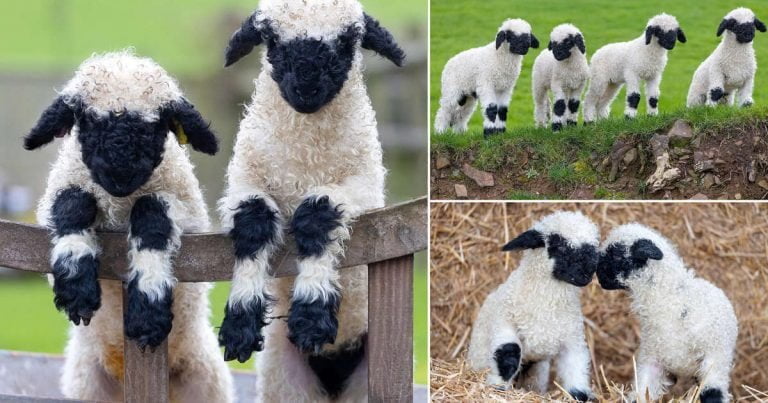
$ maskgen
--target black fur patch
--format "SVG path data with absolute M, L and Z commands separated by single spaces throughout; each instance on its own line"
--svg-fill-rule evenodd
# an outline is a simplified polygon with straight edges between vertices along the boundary
M 81 320 L 86 327 L 95 313 L 100 307 L 101 292 L 97 277 L 99 262 L 97 257 L 88 255 L 84 256 L 73 262 L 71 255 L 57 259 L 53 266 L 52 272 L 54 279 L 53 289 L 54 293 L 54 302 L 57 309 L 66 313 L 68 317 L 75 325 L 79 325 Z M 71 272 L 66 268 L 73 265 L 77 268 Z
M 700 394 L 700 399 L 701 403 L 721 403 L 725 402 L 724 395 L 722 391 L 718 389 L 710 388 L 705 388 Z
M 241 202 L 238 207 L 238 212 L 234 215 L 233 222 L 233 227 L 229 233 L 234 243 L 235 255 L 238 259 L 243 259 L 252 257 L 267 245 L 274 242 L 277 235 L 278 227 L 278 219 L 277 212 L 273 211 L 262 198 L 253 197 L 249 199 Z
M 563 128 L 563 124 L 560 122 L 554 122 L 556 123 L 552 123 L 551 127 L 552 131 L 557 132 L 562 130 Z
M 569 36 L 561 41 L 550 41 L 548 49 L 552 51 L 554 58 L 558 61 L 562 61 L 568 59 L 571 55 L 571 50 L 575 47 L 583 54 L 587 51 L 582 36 L 578 35 L 569 34 Z
M 491 104 L 489 105 L 488 105 L 485 112 L 487 117 L 491 122 L 495 121 L 498 114 L 498 106 L 495 104 Z
M 305 199 L 295 212 L 291 224 L 291 230 L 294 235 L 299 256 L 302 258 L 313 256 L 319 256 L 323 254 L 327 245 L 331 242 L 330 233 L 341 225 L 342 212 L 339 206 L 332 206 L 328 196 Z
M 519 35 L 512 31 L 508 30 L 506 31 L 501 31 L 497 34 L 496 43 L 496 49 L 499 49 L 504 42 L 509 43 L 509 48 L 511 53 L 521 55 L 526 55 L 530 48 L 539 48 L 539 41 L 533 34 L 525 33 Z
M 172 101 L 166 107 L 161 108 L 160 115 L 162 119 L 169 123 L 170 128 L 175 134 L 179 135 L 179 129 L 176 124 L 180 125 L 187 137 L 187 139 L 194 150 L 211 155 L 215 155 L 219 149 L 218 140 L 214 133 L 210 130 L 210 123 L 206 122 L 200 114 L 190 102 L 183 98 L 179 101 Z
M 557 234 L 552 234 L 547 237 L 548 245 L 547 249 L 549 257 L 555 261 L 553 272 L 553 276 L 557 279 L 576 286 L 583 287 L 590 283 L 598 265 L 599 257 L 596 247 L 591 245 L 585 244 L 578 247 L 571 246 L 566 239 Z
M 466 95 L 462 95 L 458 102 L 459 107 L 460 106 L 464 106 L 467 102 L 468 100 L 468 96 Z
M 77 186 L 71 186 L 58 192 L 51 211 L 51 219 L 54 231 L 57 236 L 61 236 L 78 233 L 82 232 L 92 226 L 96 218 L 97 212 L 97 202 L 94 196 Z
M 167 337 L 172 328 L 172 321 L 174 316 L 171 309 L 173 300 L 172 289 L 165 287 L 163 299 L 151 302 L 146 294 L 138 290 L 138 276 L 137 276 L 127 284 L 127 302 L 124 306 L 124 327 L 126 337 L 135 341 L 142 350 L 148 346 L 153 349 L 160 345 Z
M 751 107 L 753 104 L 754 103 L 748 101 L 741 104 L 742 107 L 747 108 Z
M 756 28 L 760 28 L 762 26 L 760 30 L 762 32 L 766 32 L 765 25 L 755 18 L 755 21 L 750 23 L 739 23 L 736 19 L 731 18 L 722 20 L 717 32 L 717 36 L 721 36 L 724 31 L 728 30 L 734 33 L 738 42 L 743 44 L 752 42 L 754 40 Z
M 580 100 L 578 99 L 569 99 L 568 104 L 568 110 L 572 113 L 577 113 L 579 109 L 580 105 Z
M 566 108 L 566 101 L 563 99 L 558 99 L 554 104 L 554 108 L 553 108 L 555 116 L 562 116 L 565 114 Z
M 663 259 L 663 253 L 649 240 L 643 239 L 634 242 L 632 246 L 628 249 L 624 244 L 616 243 L 609 245 L 606 249 L 600 256 L 597 270 L 597 274 L 601 287 L 607 290 L 628 289 L 622 282 L 627 278 L 635 271 L 645 267 L 649 259 L 658 260 Z
M 521 351 L 520 346 L 516 343 L 507 343 L 496 349 L 494 353 L 494 359 L 496 362 L 498 371 L 501 378 L 505 381 L 509 381 L 515 375 L 519 368 L 521 356 Z
M 710 98 L 713 102 L 717 102 L 725 96 L 725 94 L 722 88 L 717 87 L 710 90 Z
M 508 115 L 508 107 L 506 106 L 499 106 L 498 111 L 498 115 L 499 119 L 503 122 L 506 122 Z
M 484 127 L 483 134 L 486 139 L 493 135 L 501 133 L 503 133 L 507 130 L 504 128 Z
M 503 246 L 502 251 L 510 251 L 524 249 L 534 249 L 544 247 L 546 244 L 542 234 L 538 231 L 534 230 L 529 230 L 524 232 L 514 239 Z
M 658 98 L 654 97 L 650 97 L 648 103 L 649 101 L 649 106 L 654 109 L 658 107 L 658 102 L 659 102 Z
M 646 39 L 646 45 L 650 45 L 651 39 L 655 36 L 658 40 L 659 45 L 665 49 L 669 50 L 673 50 L 679 38 L 682 43 L 686 42 L 685 36 L 680 28 L 672 30 L 665 31 L 658 26 L 648 26 L 645 33 Z
M 378 21 L 367 14 L 364 14 L 365 28 L 365 33 L 362 39 L 361 46 L 365 49 L 373 50 L 380 55 L 386 58 L 398 66 L 402 66 L 405 59 L 405 53 L 398 45 L 389 31 L 380 25 Z
M 566 122 L 567 126 L 577 126 L 577 122 L 573 120 L 567 120 Z
M 28 150 L 32 150 L 51 142 L 56 137 L 62 137 L 68 133 L 75 124 L 75 112 L 69 105 L 69 103 L 78 103 L 78 100 L 69 100 L 62 95 L 54 100 L 52 104 L 43 112 L 35 126 L 24 139 L 24 148 Z
M 245 307 L 238 303 L 231 308 L 228 304 L 225 308 L 225 316 L 219 331 L 218 337 L 219 345 L 224 347 L 224 360 L 229 361 L 236 359 L 242 363 L 246 362 L 255 351 L 262 351 L 264 346 L 264 338 L 262 334 L 262 328 L 267 325 L 266 318 L 270 306 L 274 301 L 269 295 L 263 295 L 264 300 L 254 299 L 248 302 Z
M 627 102 L 629 107 L 633 109 L 637 109 L 639 105 L 641 97 L 639 93 L 633 92 L 627 98 Z
M 341 347 L 339 350 L 323 354 L 313 354 L 308 357 L 308 364 L 320 381 L 327 395 L 333 399 L 337 398 L 343 391 L 349 378 L 361 363 L 365 355 L 367 337 L 364 335 L 361 340 L 355 343 L 348 343 Z
M 588 393 L 580 390 L 574 389 L 568 391 L 568 393 L 572 396 L 574 400 L 576 400 L 580 402 L 585 402 L 589 401 L 590 398 Z
M 130 220 L 131 238 L 137 241 L 138 250 L 143 250 L 147 249 L 163 251 L 167 249 L 173 228 L 173 224 L 167 214 L 168 206 L 165 201 L 155 195 L 146 195 L 139 198 L 134 205 L 131 211 Z
M 293 300 L 291 306 L 287 324 L 289 332 L 288 339 L 303 353 L 319 353 L 325 343 L 334 343 L 338 330 L 338 323 L 337 314 L 341 300 L 338 290 L 330 294 L 327 301 L 318 300 L 312 301 Z
M 225 52 L 225 68 L 233 64 L 250 53 L 254 47 L 263 43 L 264 37 L 270 34 L 263 29 L 261 30 L 257 29 L 254 23 L 256 18 L 259 14 L 258 10 L 257 12 L 251 15 L 242 23 L 241 28 L 232 35 Z

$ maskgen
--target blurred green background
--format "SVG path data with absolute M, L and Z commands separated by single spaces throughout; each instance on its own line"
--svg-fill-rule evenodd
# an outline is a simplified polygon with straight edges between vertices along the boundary
M 710 1 L 688 0 L 669 1 L 663 0 L 628 0 L 619 2 L 612 0 L 551 0 L 531 1 L 509 0 L 488 0 L 480 2 L 469 0 L 431 0 L 431 62 L 430 117 L 432 126 L 439 105 L 441 72 L 449 58 L 464 50 L 493 42 L 498 28 L 505 18 L 523 18 L 532 25 L 534 33 L 545 49 L 552 28 L 561 23 L 573 23 L 584 33 L 588 57 L 605 44 L 631 40 L 643 34 L 648 19 L 662 11 L 676 16 L 688 39 L 687 44 L 679 44 L 670 52 L 661 87 L 660 110 L 664 112 L 684 108 L 688 88 L 695 69 L 712 52 L 719 42 L 716 31 L 723 17 L 731 10 L 738 7 L 750 7 L 762 21 L 768 20 L 768 0 L 724 0 Z M 542 49 L 532 49 L 524 59 L 523 69 L 515 88 L 509 111 L 509 127 L 513 128 L 533 125 L 533 104 L 531 92 L 531 79 L 533 62 Z M 768 61 L 768 34 L 758 33 L 754 42 L 759 66 L 765 66 Z M 768 103 L 768 80 L 759 69 L 755 87 L 755 101 L 757 105 Z M 625 93 L 623 89 L 612 106 L 612 115 L 623 116 Z M 477 112 L 469 123 L 471 132 L 482 132 L 482 118 Z M 645 113 L 645 100 L 639 112 Z
M 222 140 L 222 151 L 215 157 L 192 155 L 209 205 L 213 206 L 223 187 L 223 179 L 243 105 L 250 97 L 259 68 L 260 50 L 226 71 L 222 68 L 223 51 L 230 36 L 257 5 L 256 0 L 140 0 L 128 1 L 98 0 L 4 0 L 0 8 L 0 145 L 0 218 L 32 222 L 35 202 L 44 188 L 48 168 L 58 149 L 54 144 L 38 152 L 25 152 L 21 147 L 21 139 L 80 63 L 94 52 L 112 51 L 132 46 L 139 55 L 152 57 L 178 79 L 189 98 L 212 124 Z M 381 1 L 363 0 L 365 10 L 391 30 L 408 55 L 407 67 L 399 69 L 366 51 L 366 76 L 379 123 L 380 137 L 385 149 L 385 163 L 390 172 L 388 179 L 388 204 L 426 195 L 427 139 L 427 105 L 424 99 L 427 89 L 427 1 L 399 0 Z M 30 351 L 61 354 L 65 344 L 68 322 L 53 306 L 52 293 L 44 278 L 0 270 L 0 318 L 9 325 L 0 329 L 0 349 Z M 423 254 L 417 257 L 414 278 L 414 317 L 415 383 L 427 384 L 427 282 L 426 259 Z M 218 283 L 212 294 L 212 327 L 220 324 L 229 287 L 229 283 Z M 238 368 L 253 369 L 253 361 L 233 366 Z

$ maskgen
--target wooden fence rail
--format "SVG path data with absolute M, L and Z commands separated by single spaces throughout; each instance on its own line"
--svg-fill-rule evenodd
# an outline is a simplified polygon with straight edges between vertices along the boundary
M 412 201 L 369 212 L 358 218 L 352 225 L 352 236 L 346 244 L 346 253 L 340 264 L 340 269 L 363 264 L 369 265 L 369 334 L 368 338 L 369 398 L 370 402 L 409 402 L 413 401 L 412 376 L 412 312 L 413 302 L 412 285 L 413 253 L 427 249 L 427 198 L 420 198 Z M 180 282 L 207 282 L 231 280 L 234 261 L 230 239 L 223 233 L 182 235 L 181 247 L 174 261 L 174 274 Z M 124 395 L 126 402 L 168 402 L 167 342 L 152 352 L 139 350 L 133 343 L 126 340 L 124 347 L 125 382 Z M 50 234 L 45 228 L 0 220 L 0 266 L 29 272 L 49 273 Z M 101 249 L 99 278 L 124 281 L 127 272 L 127 238 L 125 233 L 99 232 Z M 279 277 L 296 275 L 296 251 L 291 240 L 272 260 L 273 274 Z M 0 396 L 0 401 L 10 396 Z

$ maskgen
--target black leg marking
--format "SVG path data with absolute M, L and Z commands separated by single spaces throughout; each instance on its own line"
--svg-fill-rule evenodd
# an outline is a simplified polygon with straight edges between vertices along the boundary
M 72 255 L 57 259 L 53 266 L 54 286 L 54 302 L 57 309 L 66 313 L 68 317 L 75 325 L 79 325 L 81 320 L 85 326 L 89 325 L 95 311 L 99 309 L 101 292 L 97 277 L 99 262 L 98 257 L 87 255 L 82 257 L 76 261 L 72 261 Z M 70 267 L 77 267 L 70 272 Z
M 56 236 L 63 236 L 82 232 L 90 227 L 94 223 L 97 213 L 97 203 L 94 196 L 77 186 L 72 186 L 59 192 L 52 207 L 52 214 L 51 219 Z
M 496 117 L 498 114 L 498 106 L 495 104 L 490 104 L 486 109 L 486 116 L 491 122 L 495 121 Z
M 709 388 L 705 388 L 700 394 L 700 399 L 701 403 L 721 403 L 725 401 L 723 392 L 718 389 Z
M 355 343 L 349 343 L 343 346 L 339 350 L 326 354 L 308 356 L 308 364 L 320 381 L 326 393 L 330 398 L 335 399 L 342 393 L 348 379 L 361 363 L 365 355 L 367 335 L 363 335 L 359 341 Z
M 139 276 L 137 276 L 127 284 L 127 304 L 125 305 L 124 318 L 125 336 L 135 341 L 142 350 L 148 346 L 153 349 L 160 345 L 166 338 L 170 332 L 172 327 L 173 314 L 171 310 L 172 302 L 172 290 L 168 287 L 164 287 L 162 298 L 156 301 L 150 301 L 149 296 L 138 289 Z
M 334 343 L 338 330 L 338 321 L 336 316 L 340 303 L 340 293 L 336 290 L 329 295 L 327 302 L 320 299 L 312 301 L 293 300 L 288 319 L 289 339 L 302 353 L 319 353 L 325 343 Z
M 171 220 L 167 215 L 168 206 L 163 200 L 154 195 L 146 195 L 138 199 L 132 209 L 130 218 L 131 232 L 131 237 L 137 241 L 139 251 L 147 249 L 163 251 L 168 248 L 173 227 Z
M 588 393 L 587 392 L 575 389 L 573 389 L 568 391 L 568 392 L 572 397 L 574 399 L 580 402 L 585 402 L 589 401 L 590 397 Z
M 654 97 L 650 97 L 652 98 L 649 98 L 649 103 L 650 107 L 655 109 L 656 108 L 658 107 L 658 102 L 659 102 L 658 98 Z
M 741 106 L 745 108 L 751 107 L 753 104 L 754 103 L 748 101 L 743 103 L 742 104 Z
M 554 114 L 557 116 L 562 116 L 565 114 L 566 108 L 566 103 L 564 99 L 559 99 L 555 102 L 554 107 Z
M 458 102 L 459 107 L 460 106 L 464 106 L 468 100 L 468 96 L 466 95 L 462 95 Z
M 552 131 L 556 131 L 554 132 L 561 131 L 563 128 L 563 124 L 560 122 L 555 122 L 557 123 L 552 123 Z
M 235 250 L 235 256 L 239 259 L 252 258 L 267 245 L 274 242 L 276 238 L 278 229 L 278 214 L 269 207 L 264 199 L 254 197 L 240 203 L 238 207 L 238 212 L 234 215 L 233 222 L 233 227 L 229 234 L 233 241 Z
M 627 102 L 629 107 L 633 109 L 637 109 L 639 105 L 640 101 L 640 94 L 635 92 L 632 92 L 627 98 Z
M 580 105 L 580 100 L 578 99 L 570 99 L 568 102 L 568 108 L 571 113 L 577 113 L 579 109 Z
M 725 94 L 722 88 L 716 87 L 718 88 L 711 89 L 710 92 L 710 98 L 713 102 L 717 102 L 725 96 Z
M 298 251 L 300 258 L 306 258 L 312 256 L 320 257 L 323 254 L 327 246 L 332 240 L 330 237 L 330 232 L 341 226 L 342 211 L 336 206 L 332 206 L 327 195 L 316 198 L 309 198 L 303 201 L 301 205 L 295 211 L 291 225 L 291 230 L 294 235 Z
M 267 325 L 265 318 L 268 312 L 269 307 L 274 301 L 271 297 L 264 295 L 265 301 L 254 299 L 243 305 L 239 303 L 225 307 L 225 316 L 218 334 L 219 345 L 225 348 L 224 357 L 226 361 L 237 360 L 242 363 L 246 362 L 255 351 L 262 351 L 264 340 L 262 333 L 262 328 Z
M 577 122 L 573 120 L 568 120 L 566 121 L 567 125 L 568 126 L 577 126 Z
M 500 106 L 498 109 L 498 116 L 502 122 L 506 122 L 508 114 L 508 107 L 504 106 Z
M 516 343 L 508 343 L 499 347 L 494 353 L 494 358 L 497 364 L 498 371 L 501 378 L 505 381 L 509 381 L 515 375 L 518 370 L 520 365 L 521 351 L 520 346 Z

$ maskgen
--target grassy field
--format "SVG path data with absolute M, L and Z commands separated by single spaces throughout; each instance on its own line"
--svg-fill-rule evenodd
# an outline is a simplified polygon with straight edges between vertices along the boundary
M 673 111 L 683 107 L 693 72 L 719 42 L 716 30 L 723 16 L 732 9 L 740 6 L 749 7 L 763 20 L 768 19 L 768 4 L 765 0 L 719 1 L 682 0 L 673 2 L 658 0 L 631 0 L 619 2 L 608 0 L 587 0 L 575 2 L 567 0 L 522 1 L 518 0 L 488 0 L 481 2 L 466 0 L 431 0 L 431 123 L 439 105 L 441 71 L 448 59 L 463 50 L 488 44 L 494 40 L 496 31 L 504 19 L 520 17 L 531 23 L 534 33 L 545 48 L 552 28 L 561 23 L 570 22 L 579 27 L 585 35 L 588 57 L 597 49 L 608 43 L 631 40 L 641 35 L 648 19 L 661 11 L 677 16 L 688 39 L 687 44 L 680 44 L 671 52 L 661 88 L 660 111 Z M 516 129 L 533 125 L 533 105 L 531 93 L 531 67 L 540 50 L 533 50 L 524 58 L 524 65 L 512 99 L 509 114 L 509 125 Z M 757 33 L 754 44 L 759 65 L 764 66 L 768 63 L 768 34 Z M 768 78 L 758 73 L 755 88 L 755 101 L 759 106 L 768 103 Z M 615 116 L 623 115 L 624 89 L 613 105 L 612 111 Z M 482 131 L 482 119 L 477 112 L 470 124 L 470 131 Z M 644 114 L 644 105 L 639 111 Z

